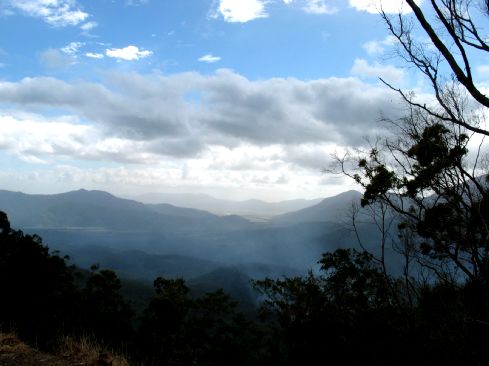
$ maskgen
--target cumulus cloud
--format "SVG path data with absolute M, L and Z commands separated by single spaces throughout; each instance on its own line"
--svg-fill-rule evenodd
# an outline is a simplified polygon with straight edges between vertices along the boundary
M 286 5 L 290 5 L 295 4 L 301 8 L 301 9 L 307 13 L 320 15 L 325 14 L 333 14 L 337 12 L 338 8 L 334 6 L 327 4 L 327 0 L 282 0 Z
M 212 17 L 222 17 L 226 22 L 237 23 L 245 23 L 255 19 L 269 17 L 264 6 L 269 2 L 265 0 L 218 0 L 213 4 Z
M 397 83 L 401 82 L 404 78 L 405 74 L 404 70 L 391 65 L 382 65 L 376 62 L 373 64 L 368 63 L 368 61 L 361 59 L 356 59 L 352 67 L 351 72 L 353 75 L 357 75 L 363 77 L 369 77 L 380 78 L 384 79 L 387 83 Z
M 378 133 L 376 122 L 381 111 L 387 116 L 397 117 L 399 113 L 396 95 L 386 88 L 370 85 L 354 78 L 335 78 L 307 81 L 279 78 L 257 81 L 252 81 L 230 70 L 218 70 L 215 74 L 206 76 L 198 73 L 184 73 L 167 76 L 130 74 L 112 74 L 105 84 L 82 82 L 68 82 L 48 77 L 27 78 L 17 82 L 0 81 L 0 104 L 12 105 L 27 110 L 63 111 L 95 127 L 105 141 L 125 141 L 133 144 L 127 151 L 143 151 L 153 156 L 195 157 L 204 152 L 212 145 L 233 149 L 245 144 L 262 147 L 275 145 L 288 146 L 305 144 L 332 143 L 339 145 L 357 145 L 365 143 L 364 137 Z M 188 98 L 196 93 L 200 98 Z M 122 154 L 122 148 L 112 154 Z
M 114 48 L 105 50 L 108 57 L 129 61 L 138 60 L 152 55 L 153 53 L 152 51 L 144 50 L 140 50 L 135 46 L 131 45 L 123 48 Z
M 69 26 L 75 26 L 85 21 L 89 16 L 89 14 L 81 10 L 80 6 L 73 0 L 7 0 L 7 5 L 14 11 L 18 11 L 28 16 L 39 18 L 51 25 L 60 27 Z
M 404 0 L 349 0 L 350 6 L 360 11 L 364 11 L 373 14 L 377 14 L 381 11 L 384 11 L 386 13 L 407 13 L 411 12 L 410 7 L 406 4 Z M 418 5 L 422 3 L 423 0 L 414 0 Z
M 11 110 L 0 109 L 0 122 L 3 127 L 0 139 L 0 159 L 8 154 L 31 164 L 41 164 L 42 168 L 31 171 L 32 177 L 19 177 L 23 172 L 0 172 L 0 182 L 4 188 L 29 189 L 27 182 L 41 190 L 44 183 L 47 188 L 61 190 L 80 188 L 109 189 L 115 187 L 142 187 L 146 191 L 166 185 L 199 187 L 235 189 L 243 195 L 242 186 L 251 194 L 268 189 L 268 197 L 287 195 L 286 190 L 293 190 L 295 195 L 316 197 L 325 177 L 318 172 L 328 164 L 329 153 L 343 146 L 362 145 L 365 137 L 379 134 L 377 122 L 381 110 L 386 116 L 397 117 L 399 112 L 396 95 L 386 88 L 369 85 L 355 78 L 334 78 L 306 81 L 280 78 L 254 81 L 228 70 L 220 70 L 211 75 L 185 73 L 166 76 L 123 73 L 110 74 L 104 83 L 84 82 L 69 82 L 50 77 L 27 78 L 17 82 L 0 81 L 0 106 L 10 106 Z M 111 162 L 111 167 L 91 168 L 75 168 L 80 160 L 103 162 Z M 334 190 L 341 191 L 345 189 L 343 181 Z M 200 98 L 188 98 L 191 93 L 197 93 Z M 112 168 L 123 163 L 122 168 Z
M 325 0 L 306 0 L 303 9 L 305 12 L 313 14 L 332 14 L 337 12 L 339 10 L 335 7 L 331 6 L 327 4 Z
M 211 54 L 206 54 L 198 59 L 199 62 L 212 63 L 213 63 L 217 62 L 221 60 L 221 57 L 215 56 Z
M 384 39 L 380 41 L 375 41 L 377 40 L 367 42 L 362 45 L 362 46 L 367 53 L 372 56 L 380 55 L 384 53 L 386 47 L 390 47 L 396 44 L 397 40 L 394 36 L 390 35 Z
M 0 115 L 0 122 L 4 131 L 0 137 L 0 149 L 8 152 L 24 161 L 32 163 L 45 163 L 53 159 L 80 159 L 97 161 L 101 160 L 125 163 L 144 163 L 149 164 L 156 163 L 158 154 L 152 153 L 144 141 L 136 141 L 124 138 L 106 136 L 96 127 L 70 121 L 63 121 L 63 119 L 52 118 L 48 121 L 38 116 L 32 116 L 28 118 L 19 118 L 12 115 Z
M 10 152 L 25 161 L 32 162 L 44 162 L 40 157 L 55 153 L 57 147 L 63 146 L 64 152 L 69 153 L 79 145 L 83 146 L 83 142 L 88 138 L 87 129 L 90 127 L 84 126 L 75 126 L 71 124 L 62 122 L 46 123 L 42 123 L 29 120 L 20 120 L 13 117 L 0 115 L 0 120 L 4 132 L 0 138 L 0 148 Z

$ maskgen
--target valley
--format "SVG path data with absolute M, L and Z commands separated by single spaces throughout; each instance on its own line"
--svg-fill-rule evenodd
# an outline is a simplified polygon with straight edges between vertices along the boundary
M 361 194 L 353 190 L 318 201 L 308 201 L 310 206 L 271 217 L 265 222 L 254 222 L 235 214 L 218 215 L 200 209 L 179 207 L 164 202 L 150 204 L 117 197 L 106 192 L 79 190 L 55 195 L 30 195 L 7 191 L 0 191 L 0 208 L 8 214 L 13 227 L 41 236 L 45 244 L 53 251 L 69 256 L 71 263 L 83 269 L 95 264 L 116 271 L 121 277 L 150 284 L 158 276 L 169 278 L 182 277 L 196 286 L 210 291 L 221 288 L 233 295 L 245 296 L 251 301 L 249 279 L 277 278 L 304 275 L 310 270 L 316 271 L 321 254 L 338 248 L 359 246 L 349 223 L 349 212 L 352 204 L 359 201 Z M 377 234 L 371 224 L 364 223 L 358 226 L 368 246 L 375 248 Z M 221 200 L 230 207 L 239 203 Z M 280 203 L 273 203 L 274 207 L 285 205 Z M 265 207 L 267 203 L 261 202 L 260 206 Z M 249 210 L 249 214 L 258 214 Z

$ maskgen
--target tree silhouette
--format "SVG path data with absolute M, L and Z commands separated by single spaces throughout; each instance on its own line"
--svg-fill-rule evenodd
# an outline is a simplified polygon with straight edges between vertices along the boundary
M 85 331 L 92 332 L 97 338 L 102 339 L 108 343 L 119 346 L 123 343 L 130 341 L 132 333 L 132 321 L 134 314 L 130 306 L 125 301 L 120 293 L 121 287 L 121 283 L 115 272 L 108 270 L 101 270 L 96 266 L 92 266 L 90 274 L 86 281 L 85 287 L 81 291 Z
M 48 248 L 44 246 L 40 237 L 36 235 L 26 235 L 21 231 L 11 229 L 7 216 L 4 212 L 0 212 L 0 292 L 2 296 L 0 303 L 0 325 L 5 329 L 14 329 L 23 337 L 29 340 L 35 340 L 40 344 L 48 344 L 58 337 L 75 322 L 79 297 L 74 285 L 72 271 L 66 264 L 64 259 L 55 254 L 50 254 Z

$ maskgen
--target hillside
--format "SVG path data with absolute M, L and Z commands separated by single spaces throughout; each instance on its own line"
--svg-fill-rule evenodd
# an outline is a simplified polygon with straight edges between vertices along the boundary
M 332 197 L 327 198 L 315 205 L 296 211 L 277 216 L 272 219 L 272 222 L 281 224 L 288 223 L 315 222 L 341 222 L 349 218 L 349 213 L 351 210 L 352 204 L 356 203 L 359 204 L 362 195 L 359 191 L 349 190 L 351 191 L 344 192 Z
M 103 230 L 130 231 L 184 232 L 207 231 L 217 228 L 221 231 L 240 229 L 248 227 L 252 225 L 249 221 L 235 216 L 227 217 L 221 217 L 202 211 L 181 208 L 169 205 L 151 205 L 147 206 L 139 202 L 116 197 L 106 192 L 98 191 L 88 191 L 82 190 L 53 195 L 30 195 L 2 190 L 0 194 L 0 208 L 8 213 L 14 226 L 26 228 L 77 229 L 77 228 Z

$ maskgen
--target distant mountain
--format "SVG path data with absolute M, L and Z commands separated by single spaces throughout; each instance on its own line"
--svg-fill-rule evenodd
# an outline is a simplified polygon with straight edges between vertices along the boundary
M 214 230 L 224 231 L 248 228 L 253 224 L 241 217 L 220 217 L 206 212 L 190 209 L 185 209 L 168 205 L 148 205 L 135 201 L 116 197 L 106 192 L 81 190 L 52 195 L 31 195 L 1 190 L 0 195 L 0 210 L 7 212 L 14 227 L 25 228 L 89 229 L 96 230 L 111 230 L 136 232 L 140 231 L 163 232 L 167 231 L 176 232 L 195 232 Z
M 141 202 L 149 204 L 164 203 L 182 207 L 204 210 L 215 214 L 222 215 L 234 214 L 242 216 L 251 216 L 257 218 L 261 217 L 266 218 L 292 211 L 298 210 L 315 205 L 322 200 L 318 199 L 307 200 L 303 199 L 289 200 L 278 202 L 267 202 L 253 199 L 242 201 L 235 201 L 219 199 L 203 194 L 182 194 L 160 193 L 152 193 L 133 197 L 132 198 Z
M 315 205 L 296 211 L 277 216 L 272 219 L 272 222 L 281 224 L 288 223 L 315 222 L 340 222 L 347 218 L 353 203 L 359 204 L 362 194 L 357 191 L 352 190 L 327 198 Z
M 207 211 L 189 208 L 185 208 L 179 207 L 169 204 L 164 203 L 162 204 L 145 204 L 146 207 L 160 214 L 165 215 L 184 217 L 188 218 L 211 219 L 217 216 Z
M 38 233 L 50 248 L 72 256 L 75 264 L 85 268 L 94 263 L 117 270 L 125 277 L 151 280 L 158 276 L 182 276 L 186 278 L 195 278 L 223 267 L 235 269 L 244 275 L 254 278 L 275 277 L 304 274 L 309 269 L 316 269 L 322 253 L 341 247 L 353 247 L 357 245 L 356 237 L 349 227 L 342 224 L 341 219 L 347 216 L 352 200 L 360 199 L 360 193 L 352 191 L 328 198 L 311 207 L 276 217 L 271 223 L 253 223 L 239 216 L 217 216 L 206 211 L 177 207 L 169 204 L 149 205 L 131 200 L 121 199 L 105 192 L 80 190 L 56 195 L 30 195 L 0 190 L 0 210 L 7 212 L 13 227 L 22 229 L 28 233 Z M 375 247 L 378 242 L 374 226 L 362 223 L 361 229 L 368 247 Z

